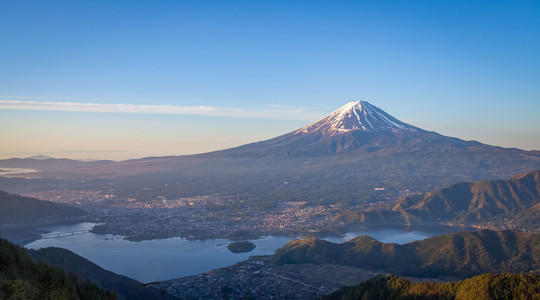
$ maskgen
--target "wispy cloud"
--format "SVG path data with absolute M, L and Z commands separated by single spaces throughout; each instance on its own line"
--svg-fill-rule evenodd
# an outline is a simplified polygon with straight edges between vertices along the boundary
M 264 105 L 269 108 L 279 109 L 283 109 L 300 110 L 312 110 L 316 108 L 314 107 L 300 107 L 287 105 L 279 104 L 266 104 L 268 105 Z
M 111 113 L 157 114 L 184 115 L 215 116 L 223 117 L 242 118 L 277 119 L 312 120 L 319 118 L 321 115 L 303 108 L 269 107 L 262 109 L 234 108 L 226 107 L 200 106 L 157 105 L 119 104 L 86 103 L 68 102 L 21 101 L 19 100 L 0 100 L 0 109 L 29 110 L 56 111 L 90 112 Z

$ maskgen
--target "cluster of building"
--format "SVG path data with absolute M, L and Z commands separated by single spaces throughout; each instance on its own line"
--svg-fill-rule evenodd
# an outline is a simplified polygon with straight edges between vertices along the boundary
M 101 223 L 93 229 L 95 233 L 109 233 L 126 236 L 129 240 L 139 240 L 174 237 L 179 236 L 190 239 L 202 239 L 232 237 L 239 238 L 253 238 L 266 235 L 281 235 L 294 236 L 304 233 L 311 233 L 326 228 L 330 223 L 334 226 L 339 225 L 331 222 L 338 212 L 335 207 L 315 206 L 304 206 L 304 203 L 283 203 L 268 211 L 263 211 L 244 209 L 239 210 L 231 207 L 229 200 L 220 199 L 216 202 L 208 203 L 208 199 L 202 201 L 184 199 L 176 201 L 167 200 L 167 204 L 159 201 L 139 203 L 135 202 L 103 207 L 92 207 L 93 213 L 96 217 L 95 223 Z
M 328 274 L 329 270 L 317 265 L 278 266 L 271 262 L 272 256 L 254 256 L 246 260 L 229 267 L 215 270 L 206 273 L 169 280 L 152 284 L 152 287 L 183 299 L 317 299 L 343 286 L 343 282 L 336 282 L 333 277 L 343 277 L 342 269 L 337 270 L 337 273 Z M 355 269 L 352 277 L 356 279 L 354 284 L 371 277 L 376 273 L 354 268 L 331 266 L 337 268 L 347 269 L 350 273 L 350 269 Z M 312 276 L 304 276 L 303 273 L 308 273 Z
M 279 202 L 270 209 L 258 209 L 245 205 L 239 207 L 232 196 L 206 195 L 173 199 L 168 199 L 162 196 L 152 199 L 119 198 L 113 192 L 97 191 L 51 191 L 44 193 L 37 193 L 30 196 L 45 200 L 77 206 L 90 212 L 91 221 L 99 224 L 94 229 L 94 233 L 102 233 L 120 235 L 134 241 L 175 237 L 179 236 L 189 239 L 232 238 L 253 238 L 270 235 L 292 236 L 326 234 L 346 224 L 336 219 L 342 210 L 334 205 L 308 205 L 304 202 Z M 358 210 L 375 209 L 384 203 L 383 202 L 360 204 L 353 208 Z

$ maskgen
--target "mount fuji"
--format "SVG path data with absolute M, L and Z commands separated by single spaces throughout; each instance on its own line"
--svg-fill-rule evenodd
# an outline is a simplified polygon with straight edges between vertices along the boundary
M 402 122 L 378 108 L 365 101 L 359 101 L 355 102 L 350 102 L 327 116 L 293 132 L 296 134 L 303 133 L 301 134 L 314 133 L 332 136 L 353 131 L 410 131 L 415 132 L 417 128 Z
M 399 120 L 377 107 L 365 101 L 358 101 L 349 103 L 319 120 L 301 128 L 276 138 L 222 151 L 226 153 L 235 153 L 243 155 L 313 156 L 328 155 L 343 153 L 368 153 L 391 154 L 409 152 L 435 151 L 444 153 L 448 153 L 454 150 L 460 150 L 467 149 L 477 151 L 481 149 L 488 150 L 495 150 L 501 148 L 487 145 L 472 141 L 466 141 L 441 135 L 434 132 L 427 131 L 403 122 Z
M 14 180 L 7 184 L 0 180 L 0 188 L 15 192 L 24 192 L 25 187 L 34 182 L 49 186 L 54 183 L 67 189 L 100 190 L 111 187 L 119 197 L 143 199 L 154 199 L 159 196 L 173 198 L 215 194 L 232 196 L 244 203 L 264 203 L 264 207 L 270 207 L 278 201 L 301 201 L 326 204 L 344 203 L 351 204 L 395 198 L 404 194 L 425 192 L 460 182 L 507 178 L 519 173 L 540 169 L 540 151 L 528 151 L 512 148 L 504 148 L 445 136 L 404 123 L 375 106 L 365 101 L 349 102 L 325 117 L 306 126 L 275 138 L 219 151 L 194 155 L 146 158 L 52 172 L 42 172 L 39 179 L 27 179 L 15 188 Z

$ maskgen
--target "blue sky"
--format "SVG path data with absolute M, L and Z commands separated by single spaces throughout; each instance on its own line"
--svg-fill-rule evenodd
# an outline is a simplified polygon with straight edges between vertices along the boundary
M 540 150 L 540 1 L 27 1 L 0 1 L 0 139 L 0 158 L 45 154 L 57 157 L 125 159 L 144 156 L 189 154 L 220 149 L 269 138 L 294 130 L 354 100 L 366 100 L 398 118 L 417 126 L 443 134 L 508 147 Z

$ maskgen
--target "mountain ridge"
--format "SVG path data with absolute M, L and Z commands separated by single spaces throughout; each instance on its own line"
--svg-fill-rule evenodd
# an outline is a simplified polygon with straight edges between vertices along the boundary
M 318 264 L 328 263 L 382 270 L 400 275 L 425 277 L 452 276 L 465 277 L 484 273 L 517 272 L 540 272 L 540 235 L 513 230 L 497 231 L 483 230 L 476 232 L 460 232 L 442 235 L 401 245 L 397 244 L 383 243 L 366 236 L 360 236 L 342 244 L 338 244 L 312 238 L 292 241 L 276 251 L 274 258 L 274 263 L 281 264 L 313 263 Z
M 29 222 L 38 223 L 46 219 L 55 219 L 60 220 L 65 218 L 76 217 L 87 215 L 85 211 L 79 208 L 41 200 L 9 193 L 0 190 L 0 223 L 5 225 L 12 224 L 25 224 Z
M 420 219 L 433 218 L 445 222 L 451 221 L 469 223 L 496 218 L 510 218 L 520 222 L 528 221 L 534 224 L 540 221 L 540 217 L 535 217 L 530 210 L 536 211 L 540 216 L 540 169 L 531 172 L 519 174 L 507 180 L 494 180 L 460 183 L 423 194 L 406 197 L 399 200 L 392 210 L 406 213 Z

